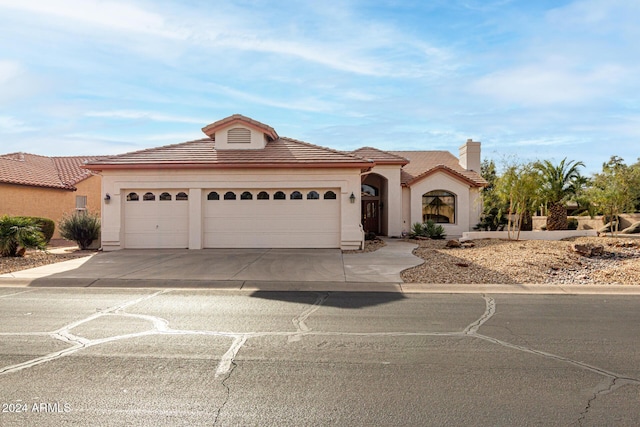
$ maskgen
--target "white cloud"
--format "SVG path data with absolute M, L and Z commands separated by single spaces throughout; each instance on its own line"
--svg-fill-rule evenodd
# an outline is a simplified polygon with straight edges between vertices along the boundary
M 497 71 L 481 77 L 471 84 L 471 90 L 476 93 L 482 94 L 504 102 L 527 105 L 575 104 L 593 100 L 614 92 L 619 82 L 623 81 L 628 72 L 620 66 L 604 64 L 596 66 L 587 71 L 565 64 L 554 61 L 539 64 L 530 64 Z
M 0 116 L 0 132 L 7 133 L 19 133 L 33 131 L 37 129 L 35 127 L 29 126 L 22 121 L 15 118 L 11 116 Z
M 211 83 L 208 87 L 214 92 L 222 94 L 239 100 L 251 102 L 250 103 L 291 110 L 313 112 L 324 112 L 331 111 L 337 107 L 334 104 L 313 98 L 307 98 L 301 99 L 297 98 L 293 101 L 278 100 L 238 90 L 228 87 Z
M 83 114 L 87 117 L 98 117 L 120 119 L 125 119 L 136 120 L 143 119 L 161 122 L 184 123 L 190 123 L 199 124 L 203 126 L 208 123 L 206 119 L 202 119 L 187 117 L 166 114 L 149 111 L 123 110 L 113 110 L 111 111 L 90 111 Z
M 22 72 L 22 68 L 18 62 L 14 61 L 4 60 L 0 60 L 0 85 L 4 85 L 12 79 L 18 76 Z
M 183 39 L 187 37 L 186 33 L 167 26 L 163 17 L 156 13 L 150 12 L 131 4 L 114 1 L 82 0 L 22 0 L 18 1 L 10 0 L 0 0 L 0 7 L 8 9 L 19 10 L 32 13 L 52 16 L 59 20 L 68 20 L 92 27 L 98 27 L 115 31 L 125 31 L 150 34 L 170 38 Z

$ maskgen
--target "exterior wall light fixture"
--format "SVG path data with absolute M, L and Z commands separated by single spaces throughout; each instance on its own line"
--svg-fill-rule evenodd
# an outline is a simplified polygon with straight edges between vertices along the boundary
M 352 192 L 350 196 L 349 197 L 350 203 L 355 203 L 356 199 L 356 197 L 353 192 Z

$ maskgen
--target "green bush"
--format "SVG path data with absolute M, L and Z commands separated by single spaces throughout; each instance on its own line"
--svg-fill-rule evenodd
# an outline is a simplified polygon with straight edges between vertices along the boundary
M 417 222 L 412 225 L 410 233 L 410 237 L 425 237 L 426 235 L 423 224 L 418 222 Z
M 432 239 L 444 239 L 446 236 L 445 230 L 443 226 L 438 224 L 438 225 L 432 220 L 428 220 L 424 223 L 414 223 L 411 228 L 410 237 L 428 237 Z
M 80 249 L 85 250 L 96 240 L 100 238 L 100 220 L 98 215 L 89 212 L 81 211 L 77 211 L 72 214 L 63 218 L 59 225 L 60 234 L 64 238 L 76 242 L 80 248 Z
M 44 238 L 46 244 L 48 244 L 52 237 L 54 233 L 55 229 L 55 222 L 49 218 L 37 217 L 19 217 L 31 220 L 36 223 L 35 224 L 39 226 Z
M 23 256 L 26 249 L 37 249 L 44 250 L 46 246 L 45 240 L 39 226 L 33 219 L 22 217 L 10 217 L 6 215 L 0 218 L 0 255 L 4 257 L 10 257 Z
M 579 224 L 577 219 L 575 218 L 569 218 L 568 221 L 568 230 L 577 230 Z

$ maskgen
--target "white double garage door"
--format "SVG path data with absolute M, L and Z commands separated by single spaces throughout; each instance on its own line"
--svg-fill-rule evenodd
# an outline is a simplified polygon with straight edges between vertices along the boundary
M 267 190 L 263 189 L 211 189 L 202 191 L 201 211 L 192 218 L 188 190 L 135 189 L 126 191 L 126 197 L 123 202 L 124 244 L 126 248 L 189 248 L 189 226 L 201 234 L 203 248 L 340 248 L 340 189 Z

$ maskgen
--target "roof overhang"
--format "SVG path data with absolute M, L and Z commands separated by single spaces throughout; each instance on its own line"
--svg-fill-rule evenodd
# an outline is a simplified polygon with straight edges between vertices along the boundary
M 94 171 L 113 170 L 143 170 L 160 169 L 164 170 L 169 169 L 268 169 L 291 168 L 300 169 L 334 168 L 351 169 L 355 168 L 363 170 L 368 170 L 373 166 L 371 162 L 307 162 L 285 163 L 203 163 L 155 162 L 153 163 L 119 164 L 87 164 L 81 167 Z
M 477 182 L 454 170 L 444 165 L 438 165 L 434 167 L 403 184 L 405 186 L 409 187 L 422 180 L 436 173 L 441 172 L 446 174 L 456 179 L 464 182 L 472 187 L 481 188 L 488 186 L 488 183 L 484 182 Z

